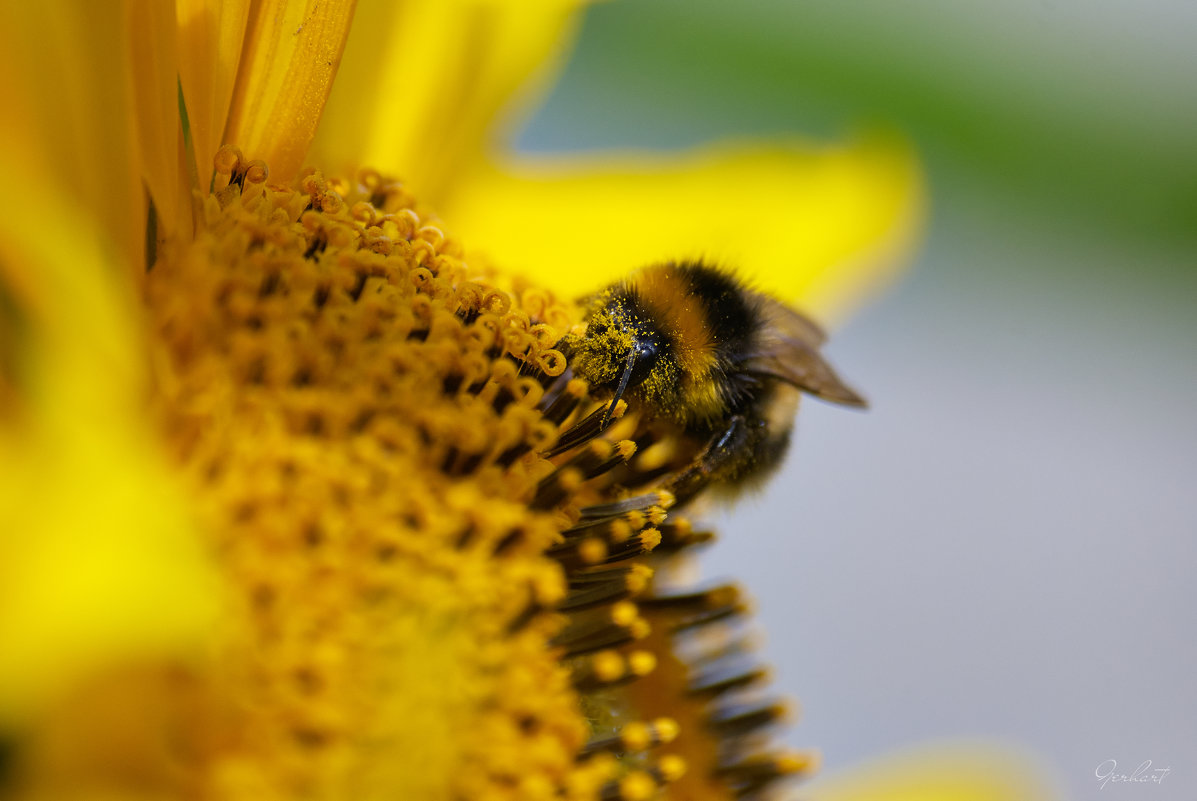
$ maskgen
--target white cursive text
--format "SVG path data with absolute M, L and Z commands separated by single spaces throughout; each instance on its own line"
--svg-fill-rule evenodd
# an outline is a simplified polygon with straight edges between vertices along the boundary
M 1143 762 L 1130 774 L 1116 772 L 1117 764 L 1116 759 L 1106 759 L 1098 765 L 1095 772 L 1096 777 L 1100 782 L 1100 789 L 1104 789 L 1108 783 L 1151 783 L 1160 784 L 1165 776 L 1171 772 L 1171 768 L 1152 768 L 1152 760 L 1148 759 Z

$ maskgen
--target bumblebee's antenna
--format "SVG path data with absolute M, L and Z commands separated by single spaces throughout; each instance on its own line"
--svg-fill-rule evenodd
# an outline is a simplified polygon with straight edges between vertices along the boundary
M 621 375 L 619 384 L 613 397 L 604 414 L 600 424 L 600 430 L 605 429 L 609 421 L 615 406 L 622 397 L 628 384 L 633 368 L 636 352 L 636 348 L 629 348 L 626 366 Z

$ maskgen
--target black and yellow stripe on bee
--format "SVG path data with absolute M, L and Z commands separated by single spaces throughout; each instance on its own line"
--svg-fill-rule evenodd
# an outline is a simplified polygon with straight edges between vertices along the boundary
M 574 370 L 600 391 L 615 392 L 625 369 L 631 369 L 626 394 L 688 429 L 712 429 L 752 399 L 760 388 L 758 379 L 741 368 L 747 354 L 752 353 L 762 325 L 759 296 L 745 290 L 730 274 L 700 263 L 671 263 L 649 267 L 604 291 L 593 301 L 586 335 L 575 343 Z

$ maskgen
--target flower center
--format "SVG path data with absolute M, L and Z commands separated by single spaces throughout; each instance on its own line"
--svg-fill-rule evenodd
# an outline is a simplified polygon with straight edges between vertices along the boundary
M 398 797 L 443 797 L 498 778 L 561 785 L 587 735 L 565 668 L 545 644 L 561 625 L 548 611 L 567 592 L 559 565 L 543 554 L 558 537 L 553 512 L 526 508 L 546 465 L 536 456 L 557 433 L 537 408 L 546 384 L 566 368 L 553 347 L 569 309 L 537 289 L 513 296 L 468 274 L 460 246 L 418 212 L 400 185 L 366 172 L 351 186 L 308 173 L 293 188 L 270 185 L 267 168 L 224 148 L 216 162 L 225 183 L 206 204 L 203 230 L 185 251 L 152 267 L 147 299 L 160 344 L 159 400 L 170 443 L 191 477 L 234 600 L 221 663 L 234 666 L 247 730 L 271 752 L 265 782 L 298 790 L 321 786 L 351 788 L 366 775 Z M 512 765 L 510 755 L 532 752 L 536 760 Z
M 646 798 L 690 769 L 686 794 L 751 791 L 792 769 L 775 757 L 745 751 L 744 742 L 777 717 L 777 706 L 721 707 L 727 692 L 755 682 L 717 664 L 716 652 L 687 662 L 673 653 L 681 638 L 737 617 L 744 610 L 733 589 L 668 594 L 652 588 L 648 552 L 671 553 L 708 537 L 668 514 L 669 494 L 652 490 L 653 478 L 677 465 L 671 441 L 618 408 L 614 427 L 601 430 L 608 403 L 589 399 L 587 384 L 571 376 L 557 342 L 581 319 L 576 306 L 467 261 L 460 245 L 420 209 L 400 184 L 367 171 L 344 183 L 308 172 L 293 186 L 271 185 L 267 168 L 226 147 L 216 157 L 219 186 L 205 202 L 196 240 L 158 260 L 147 278 L 147 305 L 154 329 L 157 409 L 174 456 L 188 477 L 229 593 L 209 683 L 226 701 L 219 716 L 196 725 L 209 733 L 197 761 L 219 797 L 235 797 L 265 786 L 295 797 Z

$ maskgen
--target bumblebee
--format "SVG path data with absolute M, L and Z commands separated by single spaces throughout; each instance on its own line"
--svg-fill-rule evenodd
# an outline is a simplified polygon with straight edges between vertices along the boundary
M 732 489 L 760 478 L 778 466 L 788 447 L 800 391 L 846 406 L 865 407 L 865 400 L 841 380 L 817 351 L 827 337 L 815 323 L 771 297 L 748 288 L 727 271 L 698 261 L 650 266 L 591 298 L 584 333 L 567 337 L 565 345 L 574 374 L 586 380 L 597 398 L 611 397 L 601 422 L 605 428 L 618 400 L 625 397 L 643 417 L 692 445 L 693 458 L 665 479 L 663 486 L 684 502 L 712 483 Z

